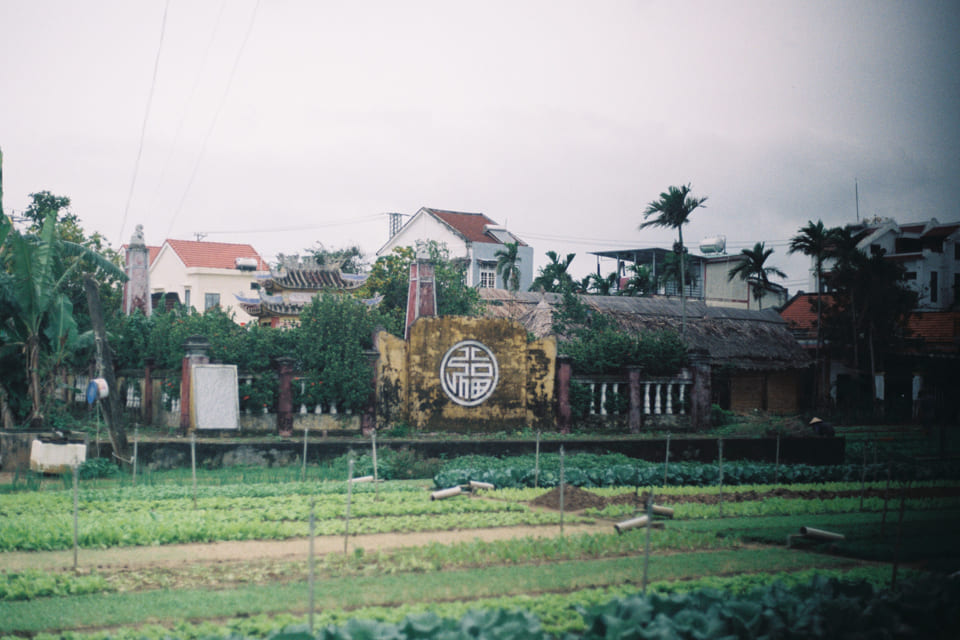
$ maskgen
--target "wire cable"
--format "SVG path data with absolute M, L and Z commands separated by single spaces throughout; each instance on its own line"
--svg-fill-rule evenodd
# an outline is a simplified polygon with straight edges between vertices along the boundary
M 253 28 L 261 0 L 257 0 L 251 15 L 247 28 L 231 69 L 228 80 L 220 101 L 204 137 L 202 144 L 187 185 L 168 227 L 165 237 L 169 236 L 176 220 L 182 210 L 183 206 L 195 180 L 199 167 L 206 152 L 207 145 L 221 113 L 232 86 L 241 57 Z
M 121 244 L 138 175 L 147 126 L 151 110 L 164 37 L 170 0 L 167 0 L 164 7 L 160 34 L 147 104 L 142 124 L 139 144 L 130 186 L 123 214 L 118 237 Z

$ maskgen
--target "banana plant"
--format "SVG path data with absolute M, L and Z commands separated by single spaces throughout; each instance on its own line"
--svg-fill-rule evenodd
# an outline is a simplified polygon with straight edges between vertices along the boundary
M 76 272 L 85 267 L 105 272 L 122 280 L 127 279 L 123 270 L 99 254 L 80 244 L 60 239 L 57 234 L 56 211 L 46 212 L 39 236 L 20 234 L 6 216 L 0 216 L 0 262 L 12 277 L 5 282 L 14 307 L 9 316 L 2 319 L 2 343 L 21 348 L 24 357 L 31 410 L 30 423 L 38 427 L 43 421 L 42 407 L 43 371 L 45 363 L 55 367 L 60 364 L 74 346 L 77 338 L 77 324 L 73 314 L 73 306 L 63 289 L 64 283 Z

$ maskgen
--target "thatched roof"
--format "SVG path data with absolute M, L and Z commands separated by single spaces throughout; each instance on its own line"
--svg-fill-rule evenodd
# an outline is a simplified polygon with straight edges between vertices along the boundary
M 691 349 L 707 351 L 713 366 L 727 366 L 737 369 L 774 370 L 809 367 L 810 360 L 790 331 L 786 322 L 773 309 L 758 311 L 709 306 L 698 300 L 687 300 L 686 340 Z M 674 297 L 585 296 L 577 296 L 588 308 L 612 318 L 623 330 L 637 333 L 670 329 L 679 332 L 681 323 L 681 300 Z M 553 334 L 553 310 L 563 302 L 559 294 L 524 292 L 512 293 L 506 290 L 480 289 L 481 297 L 487 302 L 485 315 L 489 317 L 508 318 L 520 321 L 534 336 L 541 337 Z

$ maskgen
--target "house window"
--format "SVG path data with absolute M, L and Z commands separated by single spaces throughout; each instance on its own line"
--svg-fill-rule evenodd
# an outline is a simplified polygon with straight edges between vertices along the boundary
M 906 272 L 904 275 L 904 279 L 908 281 L 915 281 L 917 278 L 917 273 L 915 272 Z
M 220 293 L 206 293 L 204 297 L 205 297 L 205 304 L 204 309 L 205 311 L 214 307 L 219 307 L 220 303 Z
M 938 300 L 938 272 L 932 271 L 930 274 L 930 301 L 935 304 Z
M 184 293 L 184 306 L 190 309 L 191 303 L 191 288 L 185 288 Z
M 954 245 L 954 256 L 955 260 L 960 260 L 960 242 L 959 242 Z
M 496 288 L 496 274 L 494 265 L 487 263 L 480 263 L 480 288 Z

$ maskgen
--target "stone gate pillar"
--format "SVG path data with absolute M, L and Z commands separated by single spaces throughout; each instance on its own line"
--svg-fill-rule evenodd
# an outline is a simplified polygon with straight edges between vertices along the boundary
M 711 425 L 711 412 L 712 378 L 709 354 L 706 350 L 689 350 L 689 357 L 693 380 L 690 396 L 690 414 L 692 427 L 696 430 L 708 429 Z
M 294 358 L 282 356 L 274 359 L 274 366 L 277 370 L 278 382 L 277 434 L 282 437 L 289 437 L 293 435 L 292 392 L 291 387 Z
M 145 425 L 152 425 L 154 417 L 153 410 L 153 391 L 152 370 L 155 363 L 155 358 L 147 356 L 144 360 L 144 378 L 143 399 L 141 411 L 141 419 Z
M 633 366 L 628 367 L 629 395 L 629 403 L 628 426 L 630 433 L 639 433 L 642 426 L 643 409 L 639 367 Z
M 185 355 L 182 361 L 180 397 L 180 427 L 181 435 L 185 435 L 192 429 L 190 408 L 191 396 L 192 366 L 199 364 L 208 364 L 210 343 L 204 336 L 197 335 L 187 338 L 183 344 Z
M 561 355 L 556 358 L 557 368 L 556 374 L 557 394 L 557 416 L 558 428 L 560 432 L 565 433 L 570 431 L 572 419 L 572 410 L 570 402 L 570 388 L 572 373 L 572 360 L 569 356 Z

